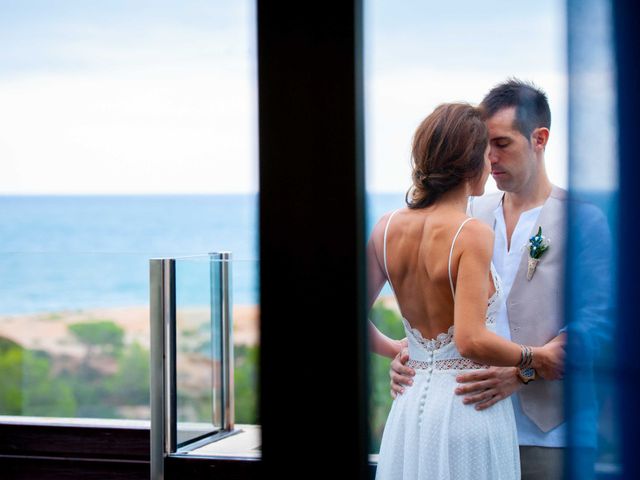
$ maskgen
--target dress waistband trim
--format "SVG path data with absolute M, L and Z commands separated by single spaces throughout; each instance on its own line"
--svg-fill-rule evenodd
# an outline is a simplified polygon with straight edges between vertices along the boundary
M 434 368 L 437 370 L 453 370 L 476 369 L 486 369 L 490 366 L 477 363 L 467 358 L 453 358 L 449 359 L 437 360 L 433 362 L 413 360 L 415 359 L 409 359 L 406 365 L 411 368 L 425 370 L 431 370 Z

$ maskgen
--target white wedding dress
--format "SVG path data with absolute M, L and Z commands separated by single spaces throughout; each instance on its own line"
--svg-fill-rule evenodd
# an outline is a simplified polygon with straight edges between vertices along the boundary
M 379 456 L 376 479 L 474 480 L 513 480 L 521 478 L 518 441 L 511 399 L 500 401 L 486 410 L 477 411 L 474 406 L 462 404 L 463 396 L 454 394 L 457 374 L 487 367 L 460 356 L 453 338 L 454 327 L 432 339 L 427 340 L 403 318 L 410 358 L 408 365 L 416 370 L 413 384 L 394 400 L 384 430 Z M 500 304 L 504 301 L 499 278 L 492 263 L 491 272 L 496 291 L 489 301 L 486 322 L 487 328 L 493 331 Z M 451 278 L 451 255 L 456 239 L 467 220 L 460 227 L 453 240 L 449 260 L 449 276 L 453 295 L 454 290 Z M 384 265 L 386 271 L 386 236 L 392 214 L 386 227 L 384 238 Z

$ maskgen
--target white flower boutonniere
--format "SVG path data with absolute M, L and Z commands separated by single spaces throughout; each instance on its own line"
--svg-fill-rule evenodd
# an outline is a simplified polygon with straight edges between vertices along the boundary
M 537 234 L 531 237 L 528 243 L 525 247 L 528 247 L 529 251 L 527 275 L 527 280 L 531 280 L 543 254 L 547 251 L 551 244 L 550 239 L 542 234 L 542 228 L 540 225 Z

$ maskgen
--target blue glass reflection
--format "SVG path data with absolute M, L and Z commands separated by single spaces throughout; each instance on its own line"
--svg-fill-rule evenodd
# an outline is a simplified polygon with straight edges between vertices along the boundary
M 616 96 L 612 36 L 611 3 L 605 0 L 571 1 L 567 2 L 569 40 L 568 44 L 569 76 L 569 182 L 568 233 L 565 306 L 568 335 L 565 409 L 569 430 L 569 453 L 566 472 L 568 478 L 582 479 L 599 478 L 620 478 L 621 468 L 617 402 L 614 340 L 616 333 L 615 299 L 618 193 L 616 134 L 617 130 L 615 100 Z

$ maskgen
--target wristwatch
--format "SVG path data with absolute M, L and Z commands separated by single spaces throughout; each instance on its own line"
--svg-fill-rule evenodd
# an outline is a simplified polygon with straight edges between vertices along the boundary
M 530 367 L 526 368 L 521 368 L 517 370 L 517 374 L 519 378 L 522 383 L 527 384 L 532 381 L 536 378 L 536 373 L 534 369 Z

